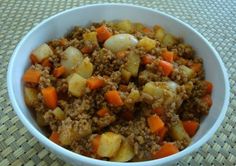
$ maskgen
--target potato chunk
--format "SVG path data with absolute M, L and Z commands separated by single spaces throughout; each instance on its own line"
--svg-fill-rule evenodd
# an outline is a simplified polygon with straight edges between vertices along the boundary
M 98 155 L 102 157 L 113 157 L 118 151 L 120 147 L 122 139 L 122 136 L 121 135 L 110 132 L 105 132 L 107 133 L 102 134 L 100 140 L 97 152 Z
M 173 138 L 175 140 L 181 141 L 185 141 L 187 145 L 188 144 L 189 144 L 191 140 L 189 136 L 186 132 L 183 126 L 181 121 L 179 119 L 176 123 L 172 124 L 171 125 L 170 130 L 170 134 Z
M 48 46 L 49 45 L 45 43 L 41 45 L 32 51 L 32 56 L 33 54 L 36 58 L 38 62 L 42 62 L 42 60 L 45 60 L 43 59 L 47 58 L 53 54 L 53 53 L 52 49 Z
M 182 66 L 178 66 L 180 67 L 178 68 L 181 73 L 186 77 L 189 79 L 191 79 L 194 75 L 194 71 L 190 68 L 184 65 L 180 65 Z
M 123 21 L 119 21 L 119 22 L 115 24 L 115 28 L 118 30 L 119 30 L 129 33 L 133 32 L 134 30 L 132 23 L 128 20 L 121 20 Z
M 98 45 L 97 34 L 97 32 L 91 32 L 83 34 L 83 39 L 86 41 L 90 42 L 91 44 Z
M 129 82 L 130 79 L 132 74 L 130 74 L 132 73 L 126 70 L 127 69 L 122 69 L 121 74 L 122 78 L 125 82 Z
M 156 44 L 156 41 L 147 37 L 144 37 L 144 38 L 140 40 L 137 46 L 139 47 L 143 47 L 146 51 L 148 51 L 154 48 L 155 48 Z
M 75 73 L 73 74 L 70 76 L 69 75 L 68 82 L 68 89 L 70 93 L 74 96 L 79 97 L 82 95 L 83 95 L 84 92 L 86 87 L 86 79 Z
M 143 88 L 143 92 L 144 92 L 152 96 L 153 97 L 158 98 L 162 98 L 164 94 L 164 89 L 157 86 L 156 85 L 154 82 L 149 82 L 145 84 Z
M 140 64 L 140 56 L 134 52 L 132 50 L 127 56 L 127 62 L 125 68 L 125 69 L 131 73 L 131 75 L 135 77 L 136 76 L 137 76 Z
M 169 46 L 173 46 L 176 42 L 176 39 L 171 35 L 170 34 L 166 34 L 163 39 L 162 41 L 162 45 L 165 47 Z
M 91 63 L 89 58 L 87 57 L 86 57 L 79 66 L 75 69 L 76 71 L 76 73 L 85 78 L 88 78 L 92 75 L 93 71 L 93 64 Z
M 38 103 L 38 99 L 37 94 L 38 96 L 38 91 L 36 89 L 32 88 L 24 87 L 24 96 L 25 102 L 28 107 L 34 107 L 36 103 L 37 104 Z
M 155 37 L 156 39 L 161 42 L 163 39 L 165 35 L 165 31 L 162 27 L 158 26 L 156 26 L 154 27 Z
M 54 115 L 56 119 L 60 120 L 64 120 L 65 118 L 65 114 L 60 107 L 56 107 L 52 112 Z
M 121 146 L 119 150 L 115 156 L 111 158 L 111 161 L 124 162 L 131 160 L 134 156 L 134 151 L 133 146 L 131 146 L 129 142 L 128 142 L 125 138 L 122 142 Z
M 65 67 L 67 75 L 68 74 L 70 74 L 76 66 L 80 64 L 83 60 L 83 56 L 82 53 L 76 48 L 71 46 L 67 48 L 64 52 L 64 57 L 62 57 L 61 64 Z

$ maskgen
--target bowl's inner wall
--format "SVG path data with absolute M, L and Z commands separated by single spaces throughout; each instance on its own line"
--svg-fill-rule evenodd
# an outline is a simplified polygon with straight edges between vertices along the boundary
M 19 49 L 14 58 L 13 66 L 17 66 L 13 70 L 10 80 L 14 83 L 13 91 L 20 108 L 24 115 L 35 128 L 42 132 L 31 115 L 24 102 L 22 87 L 23 87 L 22 76 L 25 70 L 29 65 L 29 56 L 31 51 L 39 45 L 44 42 L 61 37 L 74 27 L 76 25 L 86 26 L 93 22 L 99 22 L 105 20 L 119 20 L 128 19 L 134 22 L 140 22 L 150 26 L 158 24 L 174 35 L 182 37 L 186 43 L 190 44 L 196 51 L 197 55 L 204 60 L 204 66 L 206 73 L 206 79 L 214 83 L 213 100 L 214 104 L 211 108 L 209 115 L 204 118 L 201 124 L 201 126 L 197 134 L 194 138 L 192 144 L 202 137 L 215 123 L 221 111 L 224 101 L 225 93 L 225 85 L 223 71 L 214 53 L 203 39 L 195 33 L 188 27 L 180 22 L 164 15 L 151 11 L 135 8 L 122 6 L 115 6 L 112 8 L 104 6 L 96 6 L 98 7 L 83 8 L 79 10 L 75 10 L 62 14 L 60 14 L 45 22 L 28 34 Z

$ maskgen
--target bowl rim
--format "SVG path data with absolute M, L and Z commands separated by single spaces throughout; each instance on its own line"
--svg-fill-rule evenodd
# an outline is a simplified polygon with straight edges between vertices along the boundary
M 13 53 L 11 57 L 10 61 L 8 65 L 7 76 L 7 87 L 10 100 L 12 106 L 21 121 L 31 134 L 38 139 L 38 141 L 44 145 L 52 151 L 61 156 L 64 156 L 69 159 L 72 158 L 75 160 L 80 161 L 87 164 L 91 164 L 112 166 L 125 165 L 134 166 L 132 165 L 139 166 L 146 166 L 159 164 L 163 164 L 167 162 L 172 162 L 178 160 L 183 157 L 191 153 L 207 142 L 213 135 L 219 127 L 221 123 L 222 123 L 228 108 L 230 93 L 230 86 L 227 71 L 221 58 L 215 49 L 202 35 L 189 25 L 179 19 L 175 17 L 160 11 L 156 9 L 152 9 L 150 8 L 137 5 L 120 3 L 104 3 L 102 4 L 95 4 L 85 5 L 65 10 L 49 17 L 45 19 L 31 29 L 21 40 L 18 44 Z M 49 21 L 66 13 L 85 8 L 96 7 L 100 6 L 117 6 L 124 7 L 122 6 L 128 7 L 135 8 L 148 11 L 150 12 L 154 12 L 169 18 L 189 29 L 204 41 L 207 46 L 211 49 L 220 65 L 223 72 L 225 87 L 224 86 L 225 92 L 225 96 L 224 101 L 221 112 L 219 116 L 210 130 L 206 132 L 206 134 L 196 142 L 185 149 L 173 155 L 164 158 L 151 160 L 147 161 L 133 162 L 126 163 L 106 161 L 95 159 L 81 155 L 66 149 L 52 142 L 44 135 L 37 130 L 28 120 L 24 115 L 15 99 L 15 96 L 13 88 L 14 84 L 12 80 L 12 71 L 14 62 L 19 50 L 21 46 L 24 42 L 35 30 Z

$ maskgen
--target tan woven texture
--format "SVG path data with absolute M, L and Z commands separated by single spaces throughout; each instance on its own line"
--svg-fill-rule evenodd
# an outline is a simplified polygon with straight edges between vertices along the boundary
M 176 17 L 184 21 L 189 24 L 205 36 L 213 45 L 219 53 L 223 60 L 228 70 L 230 79 L 231 89 L 231 95 L 230 104 L 224 122 L 212 138 L 196 152 L 191 155 L 187 156 L 175 165 L 236 165 L 236 130 L 235 126 L 236 118 L 236 100 L 235 96 L 236 90 L 236 24 L 236 0 L 178 0 L 174 1 L 170 0 L 151 1 L 145 0 L 120 0 L 116 1 L 90 0 L 69 0 L 65 1 L 53 0 L 44 0 L 36 1 L 30 0 L 26 1 L 16 0 L 0 0 L 0 90 L 0 166 L 11 165 L 37 165 L 41 166 L 46 165 L 65 165 L 65 163 L 43 147 L 27 130 L 22 124 L 14 112 L 10 104 L 7 91 L 6 75 L 8 63 L 14 49 L 23 36 L 33 27 L 46 18 L 59 12 L 70 8 L 89 4 L 109 2 L 131 3 L 163 11 Z

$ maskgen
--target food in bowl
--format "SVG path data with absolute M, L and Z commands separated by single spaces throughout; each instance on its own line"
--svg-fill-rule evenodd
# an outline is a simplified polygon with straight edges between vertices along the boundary
M 162 158 L 174 154 L 187 147 L 190 143 L 200 124 L 200 119 L 207 114 L 212 104 L 211 95 L 213 84 L 205 79 L 202 59 L 196 56 L 191 46 L 184 43 L 182 39 L 174 36 L 158 25 L 150 28 L 140 23 L 132 23 L 128 20 L 94 23 L 87 27 L 75 27 L 69 34 L 62 38 L 49 41 L 34 49 L 29 57 L 32 63 L 23 76 L 25 100 L 26 104 L 34 114 L 38 125 L 42 127 L 50 140 L 66 148 L 83 155 L 104 160 L 124 162 L 129 161 L 141 161 Z

